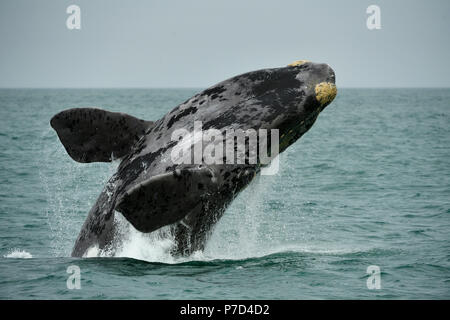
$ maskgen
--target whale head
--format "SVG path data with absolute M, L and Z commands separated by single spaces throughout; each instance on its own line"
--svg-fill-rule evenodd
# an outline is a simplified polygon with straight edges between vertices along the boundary
M 256 123 L 258 127 L 270 129 L 278 129 L 280 133 L 280 151 L 282 151 L 294 142 L 311 128 L 317 117 L 333 100 L 338 92 L 335 83 L 335 74 L 333 70 L 328 64 L 311 62 L 306 60 L 298 60 L 285 67 L 258 70 L 237 76 L 229 80 L 230 84 L 225 82 L 218 85 L 226 87 L 229 92 L 226 96 L 230 97 L 233 92 L 238 95 L 244 110 L 233 113 L 232 117 L 239 115 L 241 119 L 245 119 L 250 128 Z
M 333 101 L 337 93 L 337 89 L 335 83 L 335 74 L 331 67 L 327 64 L 319 63 L 315 63 L 305 60 L 298 60 L 288 65 L 288 67 L 293 67 L 292 71 L 297 79 L 302 82 L 302 84 L 306 90 L 303 91 L 307 95 L 315 96 L 315 98 L 319 103 L 322 110 Z

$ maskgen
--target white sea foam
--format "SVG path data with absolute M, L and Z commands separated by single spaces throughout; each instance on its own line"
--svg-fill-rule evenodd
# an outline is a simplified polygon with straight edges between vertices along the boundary
M 10 258 L 23 259 L 28 259 L 32 258 L 32 255 L 28 252 L 24 250 L 18 249 L 12 249 L 11 251 L 2 257 L 6 258 Z
M 99 249 L 98 245 L 94 245 L 94 246 L 88 248 L 84 254 L 83 253 L 83 258 L 90 258 L 97 257 L 101 256 L 101 251 Z
M 170 250 L 174 244 L 174 241 L 170 234 L 168 234 L 166 230 L 160 230 L 147 234 L 139 232 L 130 225 L 128 225 L 129 231 L 125 238 L 122 238 L 122 241 L 120 245 L 112 255 L 116 257 L 126 257 L 153 262 L 174 263 L 176 262 L 174 257 L 170 254 Z
M 170 254 L 170 250 L 174 244 L 174 240 L 170 233 L 168 228 L 163 228 L 151 233 L 143 233 L 136 230 L 119 212 L 115 212 L 116 241 L 113 246 L 101 250 L 96 246 L 89 248 L 83 257 L 125 257 L 152 262 L 173 263 L 179 262 Z

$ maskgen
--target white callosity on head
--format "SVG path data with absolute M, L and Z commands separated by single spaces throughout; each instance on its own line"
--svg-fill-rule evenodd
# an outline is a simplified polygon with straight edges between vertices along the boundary
M 315 86 L 316 99 L 318 100 L 322 107 L 323 106 L 328 104 L 336 97 L 337 91 L 337 89 L 335 84 L 328 82 L 321 82 Z
M 307 60 L 297 60 L 289 64 L 287 65 L 289 66 L 298 66 L 311 61 Z

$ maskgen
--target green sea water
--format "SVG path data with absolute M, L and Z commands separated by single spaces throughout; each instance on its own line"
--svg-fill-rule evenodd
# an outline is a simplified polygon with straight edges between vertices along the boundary
M 76 163 L 68 156 L 48 122 L 54 114 L 66 108 L 93 106 L 126 113 L 148 120 L 157 119 L 200 90 L 193 89 L 57 89 L 2 89 L 0 93 L 0 299 L 277 299 L 450 299 L 450 89 L 341 89 L 336 99 L 319 117 L 312 129 L 281 155 L 279 175 L 258 177 L 235 200 L 215 228 L 205 250 L 187 258 L 173 258 L 168 252 L 172 242 L 155 234 L 140 234 L 118 215 L 117 222 L 124 230 L 123 247 L 107 256 L 80 259 L 70 258 L 70 252 L 87 213 L 118 164 L 93 163 L 85 164 Z M 68 278 L 67 267 L 77 265 L 81 272 L 81 289 L 68 290 L 66 283 Z M 381 288 L 370 290 L 367 286 L 368 266 L 379 266 Z

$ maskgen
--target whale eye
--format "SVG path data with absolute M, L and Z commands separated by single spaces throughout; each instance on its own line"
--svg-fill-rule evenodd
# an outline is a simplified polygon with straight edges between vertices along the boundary
M 287 65 L 289 66 L 299 66 L 305 63 L 310 62 L 309 60 L 298 60 L 296 61 L 295 61 L 290 64 Z

